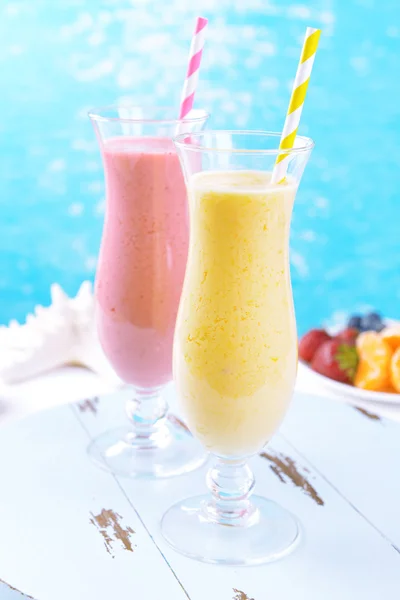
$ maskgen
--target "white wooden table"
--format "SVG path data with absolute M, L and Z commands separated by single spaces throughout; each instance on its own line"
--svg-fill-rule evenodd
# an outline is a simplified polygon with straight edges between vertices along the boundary
M 92 436 L 123 421 L 123 393 L 95 400 L 86 397 L 89 390 L 104 391 L 104 384 L 77 371 L 60 373 L 19 387 L 20 399 L 2 400 L 9 421 L 0 430 L 0 600 L 33 599 L 38 600 L 188 600 L 298 600 L 366 600 L 400 597 L 400 425 L 396 422 L 363 413 L 350 406 L 323 398 L 297 393 L 284 425 L 264 454 L 253 459 L 257 493 L 269 496 L 296 514 L 303 525 L 302 542 L 295 552 L 281 561 L 261 567 L 233 568 L 205 565 L 183 557 L 169 548 L 160 535 L 159 524 L 162 515 L 169 506 L 183 497 L 203 492 L 206 467 L 183 477 L 160 481 L 139 481 L 116 478 L 92 466 L 86 454 L 86 448 Z M 81 397 L 79 402 L 14 420 L 10 402 L 14 402 L 14 415 L 22 412 L 23 398 L 48 398 L 48 405 Z M 176 412 L 174 394 L 172 387 L 169 391 L 172 408 Z

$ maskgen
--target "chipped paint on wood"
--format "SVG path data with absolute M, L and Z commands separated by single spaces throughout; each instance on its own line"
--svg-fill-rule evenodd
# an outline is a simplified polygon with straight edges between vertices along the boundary
M 120 541 L 124 549 L 128 551 L 133 552 L 136 547 L 131 541 L 131 535 L 135 533 L 133 529 L 129 526 L 124 529 L 120 523 L 121 516 L 110 509 L 104 509 L 97 515 L 91 514 L 90 522 L 99 530 L 104 540 L 104 544 L 108 553 L 114 558 L 113 549 L 113 545 L 115 541 Z
M 32 595 L 37 600 L 69 600 L 86 595 L 101 600 L 113 598 L 166 598 L 176 600 L 202 600 L 208 596 L 226 600 L 270 600 L 271 590 L 279 595 L 279 600 L 289 600 L 293 595 L 293 583 L 286 577 L 289 563 L 298 571 L 304 562 L 317 556 L 319 560 L 315 578 L 299 578 L 298 593 L 302 598 L 319 598 L 321 589 L 328 589 L 333 597 L 343 600 L 387 598 L 400 582 L 400 531 L 396 517 L 400 498 L 394 477 L 396 451 L 399 447 L 398 425 L 384 419 L 384 426 L 374 424 L 345 405 L 327 401 L 323 407 L 319 398 L 298 398 L 282 432 L 264 451 L 286 463 L 286 456 L 295 461 L 297 469 L 315 488 L 326 504 L 321 508 L 279 470 L 276 463 L 263 458 L 255 458 L 258 495 L 273 498 L 299 519 L 307 537 L 299 552 L 273 565 L 244 569 L 203 566 L 177 553 L 161 540 L 160 518 L 177 499 L 204 493 L 204 469 L 176 480 L 155 482 L 113 477 L 92 465 L 86 454 L 88 441 L 121 419 L 125 395 L 117 394 L 101 398 L 97 415 L 81 413 L 76 405 L 72 411 L 67 405 L 3 428 L 0 438 L 0 450 L 5 457 L 12 447 L 12 460 L 3 461 L 0 525 L 2 539 L 0 557 L 0 577 Z M 130 552 L 115 535 L 112 516 L 106 509 L 118 514 L 117 522 L 125 531 L 128 525 L 136 532 L 128 538 L 134 550 Z M 27 600 L 0 583 L 0 600 Z M 348 590 L 343 591 L 340 579 L 332 577 L 332 560 L 349 581 Z M 353 478 L 365 462 L 370 468 L 366 477 Z M 379 578 L 367 568 L 379 556 Z M 61 518 L 53 497 L 64 499 Z M 76 565 L 65 578 L 65 563 Z M 210 570 L 212 583 L 201 575 Z M 36 439 L 41 441 L 32 452 L 32 444 Z M 41 540 L 41 552 L 37 552 L 37 539 Z M 43 578 L 43 564 L 49 565 Z M 188 435 L 181 429 L 180 438 Z M 356 564 L 353 554 L 357 545 Z M 356 441 L 359 451 L 353 452 Z M 149 564 L 153 575 L 149 578 Z
M 9 590 L 17 593 L 21 595 L 22 599 L 23 600 L 35 600 L 32 596 L 25 594 L 16 588 L 12 586 L 6 582 L 4 580 L 0 579 L 0 585 L 2 585 L 6 586 Z
M 246 594 L 242 591 L 235 588 L 233 588 L 235 595 L 234 595 L 232 600 L 254 600 L 254 598 L 251 598 Z
M 90 412 L 95 415 L 96 413 L 97 415 L 97 408 L 99 401 L 99 399 L 96 395 L 95 397 L 83 400 L 77 404 L 80 412 Z
M 266 459 L 271 463 L 270 468 L 279 479 L 281 482 L 286 483 L 288 479 L 297 487 L 299 488 L 315 502 L 320 506 L 324 505 L 324 502 L 315 489 L 304 475 L 300 473 L 294 460 L 288 456 L 278 453 L 274 455 L 272 453 L 262 452 L 260 456 Z
M 369 419 L 375 421 L 381 421 L 381 417 L 362 408 L 358 407 L 354 407 L 357 411 Z

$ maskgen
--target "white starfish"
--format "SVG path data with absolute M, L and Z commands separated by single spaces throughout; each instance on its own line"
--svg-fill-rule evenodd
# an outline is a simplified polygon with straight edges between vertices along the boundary
M 0 326 L 0 378 L 6 383 L 16 383 L 36 376 L 46 371 L 68 364 L 74 364 L 83 366 L 116 383 L 120 381 L 107 360 L 99 344 L 94 321 L 94 301 L 91 283 L 85 280 L 74 298 L 69 298 L 58 284 L 51 285 L 51 303 L 50 307 L 36 306 L 33 315 L 28 315 L 25 324 L 19 324 L 14 320 L 10 322 L 8 327 Z

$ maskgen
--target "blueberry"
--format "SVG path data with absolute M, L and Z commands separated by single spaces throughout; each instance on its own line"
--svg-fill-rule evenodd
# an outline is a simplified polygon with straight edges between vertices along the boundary
M 354 315 L 350 317 L 347 324 L 347 327 L 352 328 L 359 330 L 361 329 L 362 321 L 362 320 L 361 316 L 357 315 Z
M 371 312 L 363 317 L 361 321 L 361 329 L 364 331 L 372 330 L 378 332 L 382 330 L 384 326 L 382 319 L 379 313 Z

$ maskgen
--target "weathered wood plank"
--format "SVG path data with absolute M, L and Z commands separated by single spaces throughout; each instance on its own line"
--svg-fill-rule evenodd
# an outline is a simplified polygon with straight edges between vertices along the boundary
M 294 554 L 282 561 L 267 566 L 248 569 L 234 569 L 204 565 L 181 556 L 167 546 L 160 535 L 159 523 L 163 513 L 170 505 L 182 498 L 205 491 L 204 475 L 206 469 L 179 478 L 154 482 L 120 479 L 119 483 L 143 519 L 146 525 L 180 579 L 192 600 L 202 600 L 206 597 L 221 600 L 252 598 L 262 600 L 272 597 L 276 600 L 290 600 L 295 589 L 297 599 L 352 600 L 359 597 L 368 600 L 391 595 L 400 588 L 400 556 L 393 548 L 324 477 L 315 472 L 307 460 L 302 458 L 282 437 L 277 436 L 262 456 L 252 461 L 257 478 L 256 492 L 271 497 L 285 506 L 299 517 L 304 529 L 303 543 Z M 118 424 L 115 414 L 123 415 L 121 399 L 107 400 L 101 398 L 96 413 L 75 411 L 93 436 L 106 428 L 108 423 Z M 353 411 L 361 428 L 370 421 L 364 416 Z M 311 414 L 308 428 L 304 426 L 300 433 L 306 437 L 313 426 Z M 342 427 L 346 427 L 347 407 L 340 407 L 344 409 Z M 321 430 L 321 440 L 325 436 Z
M 351 503 L 400 550 L 400 425 L 395 422 L 379 418 L 371 411 L 361 411 L 347 405 L 307 395 L 298 395 L 282 427 L 282 433 L 299 452 L 340 491 L 343 496 Z
M 78 406 L 61 408 L 35 416 L 0 430 L 0 453 L 2 457 L 0 507 L 0 577 L 10 584 L 0 586 L 0 599 L 4 587 L 4 600 L 23 600 L 26 596 L 11 589 L 11 585 L 38 600 L 69 600 L 82 597 L 86 600 L 103 600 L 116 597 L 136 597 L 146 600 L 170 599 L 211 600 L 291 600 L 294 594 L 301 600 L 374 599 L 378 597 L 394 597 L 400 588 L 400 555 L 377 529 L 346 499 L 340 485 L 332 486 L 323 468 L 316 471 L 305 457 L 314 459 L 323 446 L 334 449 L 328 435 L 333 418 L 320 418 L 320 409 L 329 413 L 330 402 L 319 400 L 321 407 L 311 399 L 297 399 L 283 431 L 289 442 L 278 435 L 262 455 L 252 461 L 257 480 L 256 492 L 274 498 L 298 516 L 304 528 L 303 540 L 297 551 L 282 561 L 263 567 L 244 569 L 225 568 L 201 564 L 181 556 L 169 548 L 160 535 L 159 522 L 165 510 L 181 498 L 205 491 L 205 469 L 180 478 L 158 481 L 115 480 L 92 465 L 85 454 L 89 437 L 124 421 L 123 398 L 127 391 L 115 398 L 84 399 Z M 374 434 L 370 427 L 382 427 L 381 423 L 346 407 L 339 406 L 341 413 L 335 417 L 336 431 L 351 429 L 360 446 L 354 458 L 367 457 L 380 441 L 380 434 Z M 297 452 L 292 445 L 310 438 L 314 441 Z M 398 454 L 400 443 L 392 440 L 389 447 Z M 351 453 L 343 464 L 354 470 Z M 359 479 L 367 491 L 370 485 L 360 475 Z
M 1 480 L 0 507 L 0 577 L 10 585 L 39 600 L 70 600 L 74 598 L 101 600 L 123 597 L 152 598 L 170 597 L 178 600 L 188 598 L 137 515 L 113 478 L 93 466 L 86 455 L 88 437 L 69 407 L 62 408 L 39 414 L 4 428 L 0 432 Z

